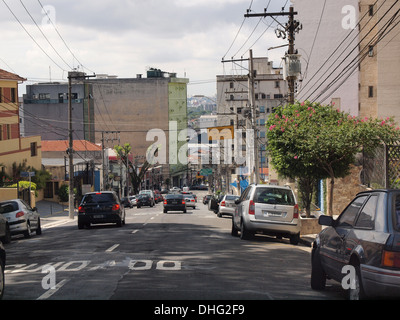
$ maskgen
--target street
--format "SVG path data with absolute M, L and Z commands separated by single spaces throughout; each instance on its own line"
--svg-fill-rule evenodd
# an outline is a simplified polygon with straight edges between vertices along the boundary
M 344 299 L 344 294 L 339 284 L 328 282 L 327 289 L 322 292 L 310 290 L 310 248 L 300 244 L 296 246 L 289 244 L 288 238 L 281 240 L 265 236 L 257 236 L 247 241 L 231 236 L 231 219 L 227 216 L 219 218 L 201 202 L 205 192 L 197 191 L 198 199 L 196 210 L 189 208 L 186 214 L 179 212 L 162 213 L 162 202 L 151 208 L 147 207 L 127 209 L 126 225 L 119 228 L 114 225 L 96 225 L 88 229 L 78 230 L 77 219 L 71 220 L 66 216 L 55 222 L 43 217 L 43 235 L 32 234 L 31 238 L 14 237 L 10 244 L 5 245 L 7 254 L 6 281 L 4 300 L 217 300 L 285 300 Z

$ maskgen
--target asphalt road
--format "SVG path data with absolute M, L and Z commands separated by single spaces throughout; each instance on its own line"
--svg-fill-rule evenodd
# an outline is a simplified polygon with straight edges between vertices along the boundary
M 229 217 L 219 218 L 201 202 L 203 192 L 198 192 L 199 198 L 196 210 L 188 209 L 187 213 L 176 212 L 162 213 L 162 202 L 153 208 L 127 209 L 126 225 L 119 228 L 113 225 L 101 225 L 78 231 L 77 221 L 65 218 L 44 219 L 42 236 L 32 235 L 31 239 L 17 238 L 5 246 L 7 255 L 5 300 L 159 300 L 163 301 L 180 300 L 285 300 L 344 299 L 344 294 L 338 284 L 331 283 L 324 292 L 313 291 L 310 287 L 310 248 L 302 245 L 292 246 L 286 238 L 281 240 L 264 236 L 256 236 L 249 241 L 230 236 L 231 222 Z

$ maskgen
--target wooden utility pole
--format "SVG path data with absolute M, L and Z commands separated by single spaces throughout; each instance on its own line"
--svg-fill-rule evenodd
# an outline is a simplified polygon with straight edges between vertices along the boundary
M 258 147 L 258 133 L 256 125 L 257 117 L 257 112 L 255 102 L 255 73 L 253 61 L 253 53 L 250 48 L 249 55 L 249 99 L 251 114 L 251 120 L 252 128 L 254 136 L 254 154 L 252 158 L 254 159 L 254 163 L 251 169 L 255 171 L 254 178 L 254 183 L 258 184 L 260 180 L 259 177 L 260 173 L 259 170 Z

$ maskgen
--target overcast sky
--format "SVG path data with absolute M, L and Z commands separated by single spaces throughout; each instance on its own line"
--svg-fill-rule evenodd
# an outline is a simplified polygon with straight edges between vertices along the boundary
M 248 8 L 253 12 L 263 12 L 267 6 L 269 12 L 281 11 L 284 4 L 287 10 L 291 1 L 282 0 L 95 0 L 0 0 L 0 22 L 2 33 L 0 51 L 0 68 L 16 73 L 28 79 L 28 83 L 53 80 L 66 80 L 67 72 L 82 64 L 85 72 L 90 73 L 116 75 L 120 77 L 134 77 L 138 74 L 146 74 L 146 68 L 153 67 L 170 72 L 176 72 L 179 77 L 189 77 L 188 95 L 201 95 L 212 96 L 216 94 L 216 75 L 238 73 L 246 74 L 246 70 L 232 63 L 221 63 L 223 56 L 227 60 L 233 58 L 247 58 L 250 47 L 255 57 L 267 56 L 279 67 L 285 49 L 269 50 L 268 48 L 287 43 L 274 35 L 277 23 L 269 18 L 243 18 Z M 41 4 L 47 9 L 48 16 L 43 12 Z M 278 18 L 284 24 L 286 18 Z M 54 25 L 49 23 L 48 15 Z

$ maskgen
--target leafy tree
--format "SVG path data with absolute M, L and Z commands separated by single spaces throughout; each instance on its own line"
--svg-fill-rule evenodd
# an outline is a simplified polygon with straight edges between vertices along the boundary
M 146 160 L 143 165 L 140 169 L 139 173 L 136 172 L 136 170 L 133 165 L 129 160 L 129 155 L 132 149 L 129 143 L 126 143 L 122 146 L 118 145 L 114 146 L 114 150 L 115 150 L 119 158 L 120 158 L 127 169 L 128 170 L 134 192 L 136 195 L 139 191 L 139 188 L 142 181 L 148 169 L 150 168 L 151 164 Z M 157 153 L 157 148 L 156 150 L 154 153 Z M 131 170 L 128 169 L 130 168 Z
M 333 194 L 335 178 L 344 177 L 349 174 L 350 167 L 355 161 L 356 154 L 363 150 L 370 153 L 383 142 L 389 144 L 399 139 L 400 133 L 392 118 L 381 119 L 365 118 L 361 119 L 335 109 L 329 105 L 323 105 L 306 101 L 304 102 L 277 108 L 267 121 L 267 128 L 268 150 L 272 159 L 272 164 L 279 174 L 293 179 L 298 178 L 301 186 L 313 190 L 310 186 L 320 179 L 331 178 L 330 196 L 328 198 L 328 214 L 332 215 Z M 311 195 L 308 196 L 309 202 L 306 207 L 307 216 L 310 212 Z

